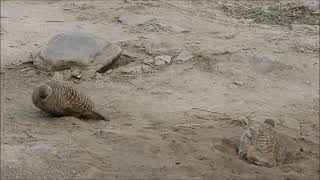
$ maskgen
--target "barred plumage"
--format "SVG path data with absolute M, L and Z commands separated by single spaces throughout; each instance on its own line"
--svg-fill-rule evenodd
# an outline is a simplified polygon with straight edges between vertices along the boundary
M 81 118 L 90 119 L 98 119 L 105 120 L 107 119 L 96 111 L 94 102 L 87 96 L 80 91 L 72 85 L 66 82 L 65 82 L 51 80 L 44 83 L 40 84 L 34 88 L 32 96 L 32 100 L 35 106 L 44 111 L 51 114 L 58 116 L 73 116 Z
M 285 137 L 274 129 L 274 120 L 268 119 L 263 123 L 257 123 L 251 126 L 242 133 L 239 140 L 238 148 L 238 152 L 241 157 L 248 160 L 248 162 L 258 165 L 263 166 L 271 167 L 282 164 L 286 158 L 287 152 L 287 148 L 286 144 Z

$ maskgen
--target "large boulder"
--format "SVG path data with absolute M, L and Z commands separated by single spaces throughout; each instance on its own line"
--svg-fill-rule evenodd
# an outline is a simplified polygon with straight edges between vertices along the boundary
M 122 48 L 117 45 L 112 43 L 101 36 L 95 34 L 75 32 L 61 32 L 52 37 L 47 44 L 43 47 L 35 54 L 33 61 L 37 68 L 43 69 L 49 71 L 58 71 L 62 70 L 69 69 L 75 66 L 83 69 L 87 69 L 94 70 L 101 73 L 105 72 L 109 66 L 113 63 L 118 60 L 122 52 Z

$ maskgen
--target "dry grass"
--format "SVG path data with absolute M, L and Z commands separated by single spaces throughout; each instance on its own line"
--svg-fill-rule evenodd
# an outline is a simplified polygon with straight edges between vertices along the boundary
M 273 24 L 287 25 L 288 24 L 300 24 L 319 25 L 320 14 L 309 8 L 303 5 L 298 5 L 289 3 L 284 5 L 279 4 L 267 7 L 260 6 L 254 7 L 248 7 L 240 5 L 236 6 L 225 6 L 224 4 L 223 9 L 225 13 L 232 17 L 240 19 L 253 19 L 256 23 Z

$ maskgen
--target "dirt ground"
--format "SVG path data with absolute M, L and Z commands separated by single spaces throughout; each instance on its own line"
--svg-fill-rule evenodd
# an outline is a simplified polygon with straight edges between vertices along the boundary
M 77 1 L 1 1 L 1 179 L 221 179 L 228 180 L 249 179 L 318 180 L 320 172 L 319 159 L 319 25 L 276 25 L 258 24 L 248 20 L 236 19 L 226 15 L 221 9 L 223 2 L 204 0 L 199 1 L 179 0 Z M 76 82 L 80 88 L 92 97 L 96 103 L 102 105 L 109 116 L 110 121 L 85 121 L 70 117 L 51 117 L 37 109 L 31 102 L 32 87 L 47 79 L 51 79 L 52 74 L 36 70 L 30 62 L 30 53 L 59 31 L 77 31 L 101 34 L 120 45 L 124 50 L 117 67 L 102 76 L 87 81 L 81 80 Z M 253 165 L 239 158 L 232 144 L 232 139 L 240 134 L 244 128 L 238 119 L 244 119 L 250 122 L 261 121 L 267 118 L 273 118 L 277 123 L 276 128 L 288 137 L 289 155 L 284 165 L 270 168 Z M 173 57 L 173 63 L 162 67 L 152 67 L 152 71 L 144 72 L 123 73 L 121 69 L 133 63 L 140 63 L 157 55 L 169 55 Z M 120 23 L 117 17 L 126 12 L 145 14 L 155 16 L 157 20 L 138 26 L 131 26 Z M 262 73 L 253 66 L 250 60 L 250 50 L 255 50 L 259 55 L 278 60 L 271 72 Z M 174 60 L 181 51 L 188 51 L 194 54 L 193 60 L 185 62 L 178 62 Z M 52 153 L 36 153 L 31 149 L 39 144 L 53 149 Z

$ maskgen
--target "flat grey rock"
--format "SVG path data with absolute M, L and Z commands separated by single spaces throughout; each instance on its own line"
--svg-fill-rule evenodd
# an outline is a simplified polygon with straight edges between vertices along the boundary
M 154 61 L 156 65 L 161 66 L 166 64 L 170 64 L 172 61 L 172 60 L 171 56 L 165 55 L 160 55 L 162 56 L 157 56 L 155 57 L 155 61 Z
M 122 24 L 129 25 L 140 25 L 145 23 L 156 19 L 155 17 L 143 15 L 139 14 L 127 13 L 119 16 L 119 20 Z
M 275 68 L 276 61 L 273 60 L 268 57 L 265 57 L 258 54 L 254 51 L 250 51 L 249 54 L 249 61 L 253 66 L 254 69 L 258 72 L 263 73 L 263 74 L 272 72 Z
M 52 75 L 52 80 L 61 81 L 65 80 L 64 79 L 63 74 L 59 72 L 55 72 L 53 76 Z
M 176 60 L 185 62 L 188 61 L 194 57 L 192 53 L 188 51 L 184 51 L 182 52 L 177 56 Z
M 50 146 L 44 145 L 36 145 L 38 146 L 34 146 L 31 148 L 31 152 L 34 153 L 49 154 L 56 154 L 57 152 L 56 148 Z
M 75 32 L 61 32 L 52 37 L 46 45 L 40 49 L 38 53 L 34 54 L 35 56 L 33 61 L 36 67 L 49 71 L 57 71 L 62 70 L 69 69 L 73 67 L 77 67 L 85 69 L 93 69 L 100 72 L 104 72 L 110 64 L 118 60 L 123 50 L 118 46 L 108 41 L 101 36 L 95 34 Z

